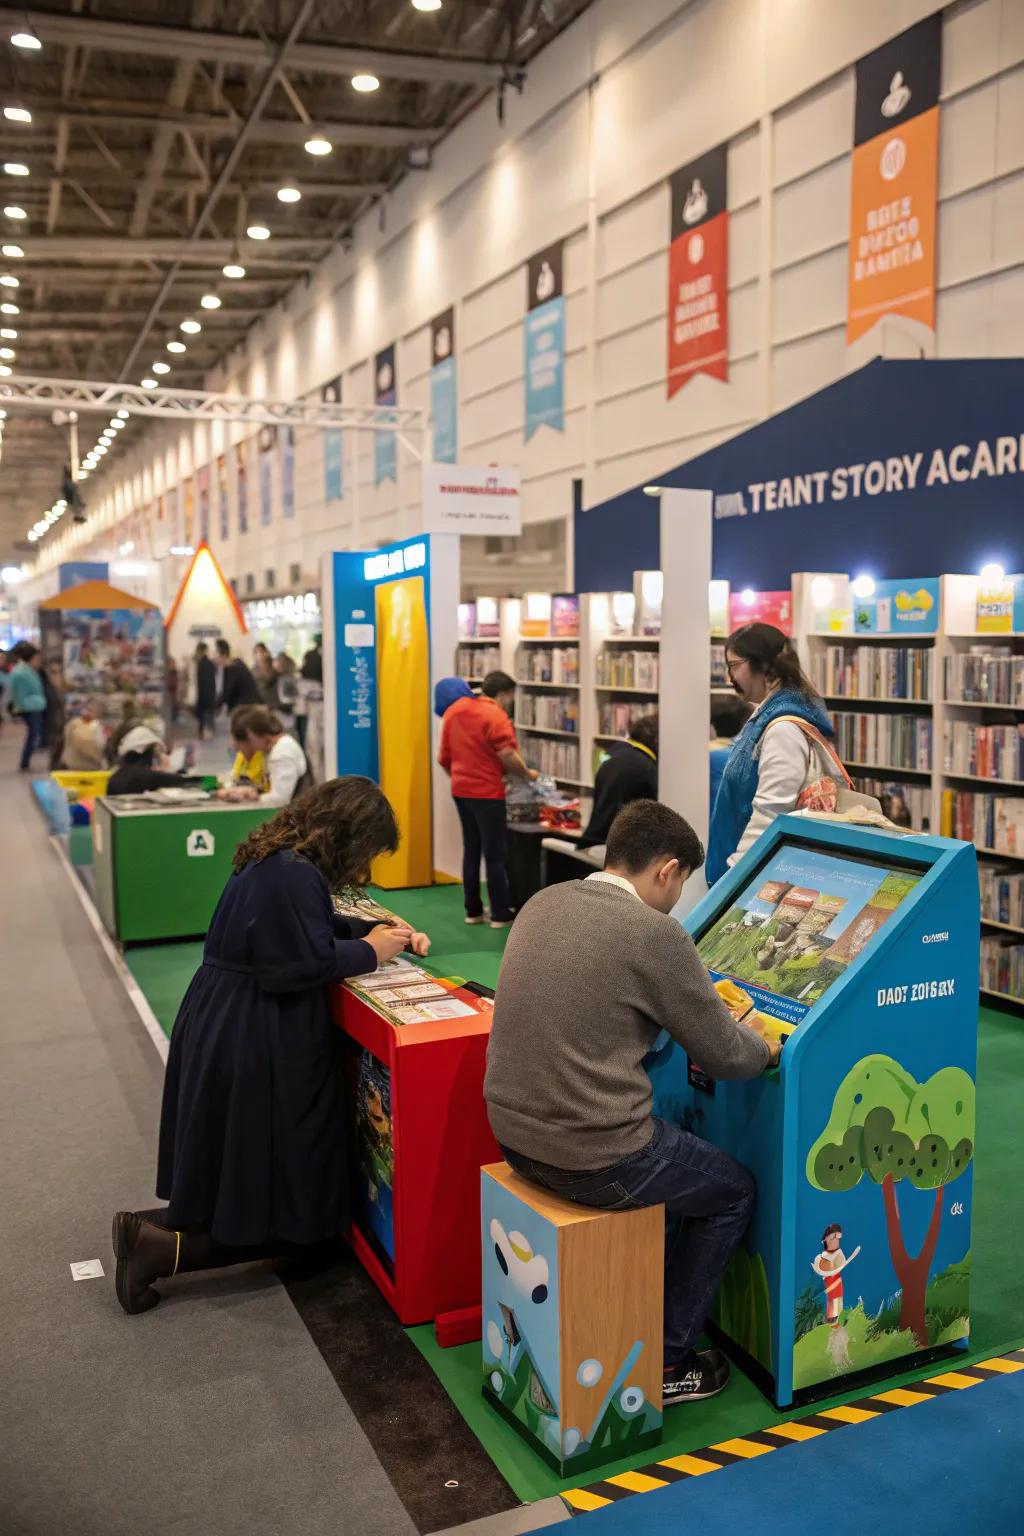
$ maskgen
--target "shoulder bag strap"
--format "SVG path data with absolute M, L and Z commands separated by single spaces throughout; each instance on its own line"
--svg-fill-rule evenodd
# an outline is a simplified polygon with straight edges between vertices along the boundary
M 846 787 L 852 789 L 852 780 L 833 746 L 816 727 L 802 717 L 801 716 L 778 716 L 772 724 L 783 722 L 794 723 L 812 741 L 817 745 L 832 762 L 838 771 Z

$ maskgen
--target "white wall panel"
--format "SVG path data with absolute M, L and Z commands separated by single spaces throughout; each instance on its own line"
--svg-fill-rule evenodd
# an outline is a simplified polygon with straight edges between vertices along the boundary
M 773 278 L 773 339 L 779 344 L 813 331 L 845 322 L 847 283 L 847 247 L 843 245 L 776 273 Z
M 802 176 L 831 160 L 850 151 L 853 141 L 854 94 L 854 71 L 846 70 L 778 113 L 773 120 L 773 149 L 774 183 L 778 186 Z
M 975 88 L 942 106 L 940 124 L 939 195 L 941 199 L 977 185 L 994 174 L 998 93 L 993 81 Z
M 730 288 L 757 278 L 760 266 L 761 211 L 759 203 L 753 203 L 730 215 L 729 224 L 729 270 L 728 277 Z
M 802 260 L 846 239 L 849 223 L 850 195 L 850 160 L 846 159 L 831 163 L 780 189 L 774 199 L 774 238 L 773 265 L 778 266 Z
M 843 374 L 845 358 L 845 318 L 843 324 L 832 329 L 774 349 L 772 359 L 772 399 L 774 410 L 780 411 L 833 382 Z

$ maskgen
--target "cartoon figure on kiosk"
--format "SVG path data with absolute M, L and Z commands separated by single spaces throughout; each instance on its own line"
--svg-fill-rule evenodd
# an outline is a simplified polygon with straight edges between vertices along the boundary
M 862 1251 L 859 1244 L 847 1259 L 841 1248 L 842 1228 L 840 1224 L 833 1223 L 826 1228 L 822 1236 L 822 1250 L 812 1262 L 812 1268 L 824 1282 L 826 1306 L 826 1319 L 833 1331 L 829 1341 L 829 1354 L 837 1368 L 850 1368 L 848 1332 L 841 1325 L 844 1289 L 841 1273 Z

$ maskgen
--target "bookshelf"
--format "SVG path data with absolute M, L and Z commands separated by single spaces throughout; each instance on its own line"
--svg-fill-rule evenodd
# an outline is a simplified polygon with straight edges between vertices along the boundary
M 579 625 L 573 623 L 572 601 L 547 594 L 526 594 L 520 602 L 519 625 L 511 671 L 517 682 L 515 722 L 523 756 L 528 765 L 552 777 L 562 788 L 577 789 L 582 785 L 580 720 L 581 672 Z M 552 629 L 570 632 L 551 633 Z

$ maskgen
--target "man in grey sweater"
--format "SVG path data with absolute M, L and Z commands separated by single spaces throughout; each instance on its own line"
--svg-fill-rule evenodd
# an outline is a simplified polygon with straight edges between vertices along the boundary
M 748 1224 L 754 1201 L 753 1177 L 725 1151 L 652 1116 L 652 1086 L 643 1062 L 663 1029 L 713 1078 L 753 1078 L 778 1061 L 780 1046 L 734 1019 L 721 1001 L 688 933 L 670 916 L 689 874 L 701 866 L 705 853 L 691 826 L 659 802 L 639 800 L 622 809 L 611 826 L 604 872 L 542 890 L 526 904 L 513 927 L 498 980 L 484 1089 L 492 1129 L 509 1164 L 525 1178 L 588 1207 L 623 1210 L 664 1203 L 668 1214 L 681 1218 L 678 1234 L 666 1254 L 664 1404 L 710 1397 L 726 1386 L 729 1365 L 720 1351 L 694 1349 L 720 1278 Z

